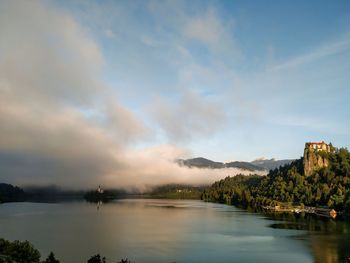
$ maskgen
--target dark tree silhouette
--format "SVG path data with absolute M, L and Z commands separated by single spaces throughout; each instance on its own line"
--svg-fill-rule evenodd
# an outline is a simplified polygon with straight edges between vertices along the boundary
M 101 258 L 102 257 L 98 254 L 93 256 L 86 262 L 89 263 L 106 263 L 106 261 L 105 257 Z
M 2 239 L 0 239 L 0 255 L 2 255 L 6 258 L 7 262 L 28 263 L 28 262 L 33 263 L 40 263 L 40 254 L 38 250 L 33 247 L 34 246 L 27 241 L 22 242 L 17 240 L 16 240 L 12 242 Z
M 46 260 L 42 262 L 45 263 L 60 263 L 59 260 L 56 259 L 54 254 L 55 253 L 51 252 L 50 253 Z

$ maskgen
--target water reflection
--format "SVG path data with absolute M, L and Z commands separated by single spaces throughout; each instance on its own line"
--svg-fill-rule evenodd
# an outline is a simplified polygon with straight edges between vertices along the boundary
M 350 262 L 350 222 L 342 220 L 335 220 L 319 217 L 313 215 L 297 214 L 268 214 L 268 219 L 278 222 L 268 225 L 272 228 L 294 230 L 303 230 L 308 232 L 304 236 L 310 243 L 310 249 L 314 258 L 314 262 L 327 263 Z
M 269 214 L 260 214 L 226 205 L 182 200 L 126 199 L 100 204 L 83 202 L 50 204 L 24 203 L 5 204 L 0 206 L 0 236 L 9 239 L 29 240 L 46 256 L 52 249 L 62 262 L 85 262 L 89 256 L 99 253 L 105 256 L 111 262 L 127 257 L 134 262 L 240 262 L 324 262 L 328 263 L 339 262 L 346 262 L 350 253 L 349 224 L 343 221 L 312 217 L 307 215 Z

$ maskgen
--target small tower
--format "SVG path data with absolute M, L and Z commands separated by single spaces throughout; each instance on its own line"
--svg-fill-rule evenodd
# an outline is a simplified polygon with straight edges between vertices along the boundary
M 104 191 L 101 187 L 100 184 L 97 189 L 97 192 L 101 194 L 105 192 Z

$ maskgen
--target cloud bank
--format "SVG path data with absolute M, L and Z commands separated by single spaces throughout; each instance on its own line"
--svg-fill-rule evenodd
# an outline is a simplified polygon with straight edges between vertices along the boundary
M 176 166 L 173 159 L 201 156 L 216 160 L 251 160 L 259 156 L 291 159 L 300 156 L 304 142 L 311 140 L 325 140 L 341 146 L 348 145 L 350 127 L 347 121 L 349 94 L 350 49 L 347 4 L 339 3 L 331 6 L 293 3 L 297 7 L 286 10 L 284 4 L 265 9 L 243 2 L 211 1 L 19 1 L 0 1 L 0 181 L 18 184 L 55 184 L 75 188 L 93 187 L 101 185 L 143 188 L 147 185 L 162 183 L 207 183 L 239 171 L 233 170 L 199 170 Z M 301 8 L 310 12 L 298 12 Z M 280 15 L 287 11 L 289 16 Z
M 0 181 L 23 185 L 42 184 L 40 185 L 55 184 L 71 188 L 93 187 L 100 184 L 110 187 L 137 187 L 142 190 L 147 186 L 165 183 L 210 183 L 224 176 L 238 173 L 235 169 L 219 171 L 192 169 L 177 166 L 172 160 L 188 155 L 188 151 L 172 144 L 144 147 L 140 150 L 135 150 L 135 144 L 151 139 L 153 131 L 137 116 L 118 102 L 114 91 L 103 79 L 105 60 L 99 46 L 90 34 L 89 29 L 82 26 L 73 17 L 47 2 L 33 1 L 1 1 L 0 7 Z M 168 108 L 161 97 L 153 107 L 154 115 L 171 139 L 180 140 L 202 133 L 207 134 L 214 131 L 213 127 L 218 126 L 221 120 L 221 113 L 217 108 L 199 101 L 190 93 L 185 93 L 176 106 Z M 201 39 L 201 28 L 193 24 L 188 30 L 195 37 Z M 116 37 L 111 30 L 105 32 L 109 38 Z M 210 44 L 217 45 L 215 38 Z

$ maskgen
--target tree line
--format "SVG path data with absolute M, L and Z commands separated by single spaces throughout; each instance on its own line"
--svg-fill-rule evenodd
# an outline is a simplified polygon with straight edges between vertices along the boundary
M 172 199 L 200 199 L 203 191 L 205 187 L 201 186 L 196 186 L 180 184 L 166 184 L 168 185 L 163 185 L 155 187 L 155 188 L 150 191 L 149 196 L 153 198 Z
M 20 188 L 15 186 L 9 185 L 11 184 L 0 183 L 0 203 L 7 202 L 19 201 L 23 201 L 25 199 L 25 195 L 24 191 Z

